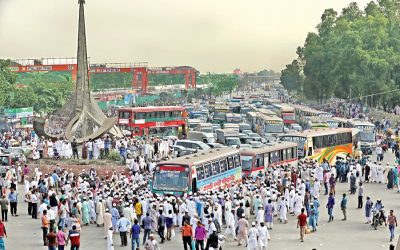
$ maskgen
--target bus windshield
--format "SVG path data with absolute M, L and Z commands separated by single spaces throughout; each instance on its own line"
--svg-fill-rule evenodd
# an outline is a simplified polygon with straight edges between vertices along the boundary
M 252 166 L 253 158 L 252 156 L 241 156 L 242 166 L 242 170 L 247 171 L 251 170 Z
M 361 141 L 371 142 L 375 142 L 375 135 L 373 131 L 362 131 L 364 132 L 360 132 L 360 137 Z
M 157 190 L 172 191 L 187 191 L 188 189 L 188 173 L 184 171 L 165 170 L 161 170 L 154 173 L 154 177 L 153 188 Z
M 266 123 L 265 132 L 268 133 L 279 133 L 283 132 L 283 124 L 279 124 L 279 123 L 274 124 Z
M 295 120 L 295 114 L 293 113 L 283 113 L 282 116 L 283 119 L 286 120 Z

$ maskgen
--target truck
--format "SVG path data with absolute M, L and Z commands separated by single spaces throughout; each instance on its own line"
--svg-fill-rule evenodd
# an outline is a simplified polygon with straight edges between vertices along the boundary
M 211 133 L 207 133 L 199 131 L 189 131 L 188 134 L 187 139 L 190 140 L 197 141 L 201 141 L 205 143 L 215 143 L 215 139 L 213 134 Z
M 235 147 L 239 147 L 241 143 L 239 138 L 239 134 L 238 131 L 230 129 L 218 129 L 216 130 L 217 138 L 217 142 L 223 144 L 227 146 Z

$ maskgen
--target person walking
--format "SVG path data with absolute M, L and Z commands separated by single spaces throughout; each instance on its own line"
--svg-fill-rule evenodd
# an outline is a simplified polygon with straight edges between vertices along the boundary
M 199 221 L 198 220 L 195 230 L 195 244 L 196 250 L 204 250 L 204 241 L 206 240 L 206 236 L 207 236 L 206 230 L 203 224 Z M 231 212 L 232 216 L 233 218 L 233 214 Z
M 258 248 L 259 232 L 256 228 L 256 222 L 252 222 L 252 227 L 249 229 L 248 234 L 248 249 L 251 250 L 258 250 Z
M 182 228 L 182 238 L 183 242 L 184 250 L 188 250 L 187 245 L 189 246 L 189 249 L 193 250 L 191 242 L 192 242 L 192 237 L 193 233 L 192 228 L 187 221 L 184 221 L 184 226 Z
M 245 217 L 245 215 L 243 212 L 242 217 L 238 222 L 238 232 L 237 236 L 238 246 L 241 246 L 241 240 L 244 239 L 246 243 L 246 247 L 248 243 L 248 235 L 247 231 L 248 231 L 249 224 Z
M 363 198 L 364 188 L 362 182 L 359 183 L 358 194 L 358 207 L 360 210 L 363 206 Z
M 103 220 L 104 238 L 105 240 L 107 237 L 109 228 L 112 226 L 112 217 L 111 212 L 110 214 L 108 207 L 107 209 L 106 207 L 105 212 L 103 216 Z
M 4 238 L 7 238 L 7 234 L 5 226 L 2 220 L 0 218 L 0 249 L 3 250 L 5 249 L 5 245 Z
M 347 211 L 346 213 L 347 207 L 347 198 L 345 193 L 344 193 L 342 198 L 340 206 L 341 206 L 341 208 L 344 218 L 343 217 L 342 221 L 346 221 L 347 219 Z
M 300 241 L 303 242 L 304 242 L 304 237 L 305 231 L 307 224 L 307 215 L 303 212 L 305 212 L 305 209 L 303 207 L 301 210 L 301 214 L 297 216 L 298 221 L 297 222 L 297 228 L 300 228 Z
M 56 250 L 57 246 L 57 236 L 55 232 L 54 233 L 54 228 L 50 228 L 50 231 L 46 236 L 48 246 L 48 250 Z
M 37 219 L 38 205 L 38 199 L 36 190 L 33 190 L 31 195 L 32 211 L 31 210 L 32 214 L 32 217 L 33 219 Z
M 7 222 L 8 220 L 8 210 L 9 202 L 5 195 L 3 195 L 1 200 L 0 201 L 1 210 L 2 214 L 1 213 L 2 221 Z
M 17 213 L 17 192 L 13 189 L 15 188 L 11 188 L 10 193 L 8 195 L 8 199 L 10 203 L 10 208 L 12 217 L 13 216 L 18 216 Z
M 109 229 L 107 233 L 107 250 L 114 250 L 113 237 L 113 227 L 109 227 Z
M 56 235 L 57 237 L 58 250 L 64 250 L 66 242 L 65 234 L 64 231 L 63 231 L 61 226 L 58 226 L 58 231 Z
M 143 241 L 143 245 L 147 240 L 148 238 L 151 233 L 152 225 L 152 220 L 149 212 L 147 212 L 145 217 L 143 218 L 142 223 L 142 227 L 144 230 Z
M 329 222 L 333 221 L 334 217 L 333 214 L 333 210 L 335 203 L 335 198 L 334 198 L 332 193 L 329 194 L 328 202 L 326 206 L 326 207 L 328 210 L 329 219 L 328 222 Z
M 46 246 L 48 245 L 46 236 L 47 236 L 50 223 L 50 222 L 47 216 L 47 210 L 43 210 L 43 213 L 41 218 L 42 226 L 41 225 L 43 235 L 42 237 L 43 241 L 43 245 Z
M 139 236 L 140 238 L 140 232 L 141 230 L 137 219 L 134 219 L 134 225 L 132 225 L 130 232 L 130 236 L 132 244 L 132 250 L 134 250 L 139 249 L 140 245 L 140 241 Z
M 269 232 L 267 228 L 264 223 L 265 222 L 260 222 L 260 226 L 258 227 L 259 237 L 259 242 L 260 250 L 267 250 L 268 246 L 268 241 L 270 241 L 270 237 Z
M 144 249 L 149 250 L 160 250 L 160 248 L 153 234 L 150 234 L 149 237 L 144 244 Z
M 67 246 L 68 244 L 68 242 L 71 241 L 71 250 L 79 250 L 80 244 L 80 234 L 78 230 L 77 232 L 77 228 L 76 225 L 73 225 L 72 228 L 73 229 L 69 231 L 68 237 L 66 243 Z
M 368 195 L 366 199 L 365 209 L 366 223 L 364 224 L 368 224 L 371 223 L 372 219 L 372 211 L 373 203 Z
M 397 219 L 395 215 L 394 216 L 394 211 L 392 210 L 390 210 L 390 213 L 388 217 L 387 218 L 387 224 L 389 225 L 390 237 L 390 241 L 392 241 L 394 237 L 394 233 L 395 229 L 397 226 Z
M 158 218 L 158 230 L 157 232 L 159 236 L 161 239 L 161 243 L 164 243 L 165 239 L 164 232 L 165 228 L 166 220 L 165 216 L 163 214 L 163 210 L 160 210 L 159 212 L 160 214 Z
M 131 225 L 130 221 L 126 218 L 125 219 L 124 214 L 121 214 L 121 216 L 117 223 L 116 227 L 118 231 L 120 234 L 121 242 L 121 246 L 127 246 L 127 235 L 128 229 L 129 229 Z

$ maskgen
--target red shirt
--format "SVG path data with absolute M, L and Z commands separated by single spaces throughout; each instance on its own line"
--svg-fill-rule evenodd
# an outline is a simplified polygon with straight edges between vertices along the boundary
M 0 223 L 0 238 L 4 238 L 6 234 L 6 230 L 4 224 L 2 223 Z
M 72 230 L 70 231 L 69 232 L 69 238 L 71 242 L 71 246 L 80 246 L 80 233 L 78 231 L 74 231 Z
M 301 214 L 298 216 L 299 226 L 303 227 L 301 226 L 306 226 L 307 224 L 307 215 L 305 214 Z

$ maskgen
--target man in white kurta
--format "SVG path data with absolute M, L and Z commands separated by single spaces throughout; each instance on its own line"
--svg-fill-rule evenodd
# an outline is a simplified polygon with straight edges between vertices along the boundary
M 282 196 L 281 199 L 278 204 L 279 214 L 280 221 L 285 223 L 286 225 L 287 221 L 287 203 L 284 196 Z
M 104 212 L 104 208 L 103 204 L 102 199 L 99 199 L 98 203 L 97 201 L 96 204 L 96 222 L 97 226 L 102 226 L 104 223 L 104 218 L 103 220 Z
M 252 226 L 249 230 L 248 235 L 248 250 L 258 250 L 258 245 L 259 233 L 256 227 L 256 223 L 254 222 L 253 221 Z
M 224 234 L 226 238 L 228 235 L 232 235 L 236 240 L 236 233 L 235 228 L 236 230 L 235 224 L 235 220 L 234 215 L 227 207 L 225 210 L 226 228 L 225 232 Z
M 260 223 L 262 224 L 258 227 L 259 237 L 259 242 L 260 250 L 267 250 L 268 244 L 269 239 L 270 241 L 270 236 L 267 227 L 263 224 L 265 223 Z

